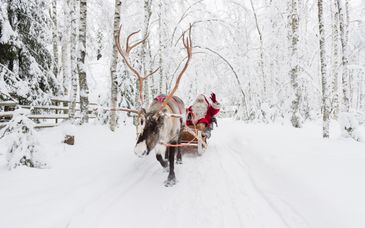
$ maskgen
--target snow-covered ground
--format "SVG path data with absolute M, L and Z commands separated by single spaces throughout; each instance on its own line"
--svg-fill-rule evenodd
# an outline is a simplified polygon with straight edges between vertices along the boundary
M 41 148 L 47 155 L 51 168 L 45 169 L 18 168 L 9 172 L 5 165 L 5 140 L 0 141 L 0 228 L 49 228 L 138 227 L 207 227 L 288 228 L 365 228 L 365 144 L 341 138 L 335 128 L 330 140 L 322 140 L 320 126 L 313 124 L 305 125 L 303 129 L 295 129 L 289 126 L 252 124 L 247 125 L 241 122 L 222 120 L 209 142 L 209 148 L 203 156 L 185 154 L 183 158 L 184 164 L 177 166 L 176 171 L 178 182 L 174 187 L 164 187 L 163 182 L 168 174 L 161 168 L 153 155 L 143 159 L 137 158 L 133 153 L 135 135 L 133 127 L 124 127 L 112 134 L 106 127 L 92 125 L 77 127 L 66 125 L 55 128 L 42 130 L 40 134 Z M 76 146 L 69 146 L 61 143 L 65 133 L 76 134 Z

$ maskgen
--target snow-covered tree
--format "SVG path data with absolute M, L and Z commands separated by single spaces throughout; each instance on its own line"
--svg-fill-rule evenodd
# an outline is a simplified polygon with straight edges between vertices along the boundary
M 25 83 L 12 95 L 17 98 L 23 103 L 30 103 L 34 102 L 41 103 L 47 100 L 48 95 L 57 95 L 60 90 L 60 85 L 52 71 L 53 56 L 51 47 L 52 41 L 52 21 L 49 14 L 50 5 L 48 1 L 44 0 L 31 0 L 27 1 L 17 0 L 1 0 L 0 5 L 1 9 L 0 24 L 0 47 L 1 53 L 0 58 L 0 62 L 7 70 L 13 72 L 21 80 Z
M 52 31 L 53 57 L 53 62 L 52 66 L 53 70 L 53 73 L 56 78 L 58 77 L 59 69 L 58 47 L 59 42 L 58 33 L 58 23 L 57 4 L 57 0 L 52 0 L 52 8 L 51 12 L 52 24 Z
M 117 114 L 115 110 L 117 106 L 118 102 L 118 82 L 117 69 L 119 56 L 116 44 L 116 39 L 120 39 L 119 35 L 118 37 L 119 32 L 120 20 L 121 0 L 115 0 L 114 24 L 113 38 L 113 48 L 111 61 L 112 61 L 110 70 L 111 82 L 111 100 L 110 104 L 112 109 L 110 113 L 110 128 L 113 132 L 115 130 L 117 123 Z
M 39 143 L 37 137 L 37 133 L 34 129 L 34 125 L 33 121 L 27 118 L 25 110 L 18 110 L 14 112 L 14 116 L 4 129 L 0 130 L 0 139 L 5 137 L 9 139 L 10 144 L 9 148 L 7 152 L 7 156 L 8 168 L 11 169 L 17 168 L 19 166 L 25 166 L 37 168 L 44 168 L 47 164 L 43 160 L 42 155 L 39 149 Z
M 323 15 L 324 15 L 323 10 L 323 0 L 317 0 L 318 12 L 319 37 L 320 57 L 321 76 L 322 100 L 322 110 L 323 132 L 323 137 L 328 139 L 329 135 L 329 114 L 330 110 L 329 103 L 329 86 L 327 76 L 327 65 L 326 50 L 325 41 L 326 43 L 325 36 L 324 24 Z
M 344 8 L 349 6 L 346 2 L 346 6 L 341 0 L 337 0 L 337 3 L 339 18 L 340 37 L 342 50 L 342 89 L 343 93 L 342 102 L 343 100 L 342 107 L 342 111 L 345 112 L 349 112 L 350 108 L 350 89 L 349 80 L 348 59 L 348 36 L 346 19 L 348 14 L 345 14 L 345 10 L 348 11 L 348 10 Z
M 77 19 L 78 19 L 77 15 L 78 1 L 68 0 L 70 11 L 68 16 L 71 17 L 71 30 L 70 34 L 71 36 L 70 40 L 71 44 L 71 54 L 70 52 L 71 60 L 71 84 L 70 97 L 71 103 L 69 111 L 69 117 L 73 123 L 74 121 L 75 123 L 76 104 L 77 100 L 78 84 L 78 80 L 77 59 Z
M 87 77 L 85 61 L 86 57 L 86 40 L 87 18 L 87 0 L 80 0 L 80 18 L 78 40 L 78 49 L 77 66 L 79 77 L 80 100 L 81 120 L 80 122 L 83 123 L 88 122 L 89 95 L 89 90 Z
M 301 89 L 299 85 L 299 81 L 298 77 L 299 73 L 299 59 L 298 48 L 299 36 L 298 31 L 299 25 L 298 4 L 298 0 L 291 0 L 290 4 L 289 2 L 291 12 L 289 14 L 290 16 L 289 23 L 291 31 L 290 32 L 291 43 L 290 47 L 291 51 L 290 60 L 290 71 L 289 73 L 294 93 L 292 104 L 291 106 L 292 112 L 291 122 L 293 126 L 297 128 L 301 127 L 301 119 L 299 110 L 300 106 L 301 96 Z
M 338 4 L 337 0 L 333 0 L 331 3 L 331 8 L 333 12 L 332 15 L 332 69 L 332 77 L 333 75 L 332 84 L 332 111 L 334 118 L 337 118 L 339 111 L 339 81 L 338 83 L 339 75 L 338 73 L 339 69 L 339 19 Z

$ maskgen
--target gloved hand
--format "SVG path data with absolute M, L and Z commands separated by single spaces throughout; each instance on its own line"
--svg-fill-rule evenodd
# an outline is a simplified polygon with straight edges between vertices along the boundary
M 214 104 L 215 103 L 217 102 L 215 93 L 212 92 L 210 98 Z

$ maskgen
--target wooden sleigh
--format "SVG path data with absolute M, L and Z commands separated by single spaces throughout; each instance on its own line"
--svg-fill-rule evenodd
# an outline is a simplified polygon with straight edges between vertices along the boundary
M 201 155 L 205 152 L 208 146 L 207 142 L 207 138 L 205 134 L 206 126 L 204 125 L 190 125 L 184 127 L 180 135 L 181 145 L 185 145 L 190 147 L 190 149 L 184 150 L 184 152 L 188 152 L 197 151 L 198 154 Z

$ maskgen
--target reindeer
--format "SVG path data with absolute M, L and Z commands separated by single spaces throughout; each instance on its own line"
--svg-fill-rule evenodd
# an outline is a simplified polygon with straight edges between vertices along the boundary
M 187 58 L 184 66 L 177 78 L 175 85 L 168 95 L 160 95 L 154 99 L 147 109 L 142 108 L 139 110 L 130 110 L 124 109 L 124 111 L 133 112 L 137 114 L 137 141 L 134 150 L 135 154 L 140 157 L 147 156 L 151 151 L 155 151 L 157 159 L 164 168 L 169 167 L 169 174 L 164 186 L 172 186 L 176 183 L 176 179 L 174 170 L 175 154 L 177 149 L 177 163 L 181 162 L 181 154 L 179 145 L 180 143 L 180 134 L 184 125 L 183 117 L 185 117 L 185 109 L 184 102 L 178 97 L 173 95 L 177 89 L 181 79 L 187 69 L 192 57 L 191 24 L 189 29 L 182 34 L 182 41 L 187 53 Z M 158 68 L 146 76 L 142 76 L 140 72 L 132 66 L 129 60 L 129 54 L 133 48 L 146 41 L 147 36 L 134 44 L 130 44 L 130 38 L 140 31 L 131 33 L 127 38 L 125 50 L 120 45 L 120 36 L 121 26 L 118 33 L 118 37 L 116 37 L 116 45 L 119 52 L 130 70 L 137 78 L 139 86 L 139 99 L 143 108 L 143 97 L 142 92 L 143 81 L 150 76 L 157 72 Z

